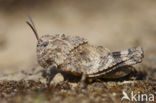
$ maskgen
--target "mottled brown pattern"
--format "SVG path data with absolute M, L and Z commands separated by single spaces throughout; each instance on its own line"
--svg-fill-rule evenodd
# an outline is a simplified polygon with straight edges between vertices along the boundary
M 43 68 L 48 68 L 53 69 L 51 65 L 57 65 L 57 69 L 70 73 L 74 75 L 82 75 L 83 73 L 87 74 L 88 77 L 98 77 L 105 76 L 120 67 L 132 65 L 141 62 L 143 57 L 143 50 L 139 47 L 130 48 L 130 49 L 119 52 L 112 52 L 109 50 L 101 46 L 95 46 L 88 44 L 87 40 L 84 39 L 79 37 L 74 37 L 66 35 L 62 35 L 56 34 L 58 35 L 48 35 L 42 36 L 39 40 L 37 47 L 37 55 L 39 63 Z
M 57 65 L 63 64 L 65 59 L 66 59 L 72 50 L 82 44 L 82 43 L 86 43 L 88 41 L 84 39 L 77 36 L 76 37 L 66 36 L 63 34 L 61 35 L 45 35 L 40 38 L 37 46 L 37 54 L 39 65 L 40 63 L 43 68 L 47 68 L 53 63 L 55 63 Z M 48 62 L 50 61 L 51 63 Z
M 36 30 L 32 20 L 29 17 L 30 21 L 31 22 L 27 22 L 28 24 L 33 30 L 35 34 L 38 41 L 37 48 L 37 54 L 38 62 L 46 71 L 47 84 L 49 85 L 53 77 L 51 73 L 53 69 L 58 69 L 71 74 L 76 75 L 82 76 L 82 80 L 84 81 L 86 77 L 101 77 L 101 76 L 105 77 L 109 76 L 110 79 L 111 74 L 113 78 L 113 72 L 116 71 L 114 74 L 119 74 L 118 71 L 125 71 L 124 69 L 117 69 L 119 68 L 136 64 L 141 62 L 143 57 L 143 51 L 141 47 L 137 47 L 131 48 L 127 50 L 116 52 L 112 52 L 102 46 L 94 46 L 89 44 L 86 39 L 76 36 L 71 36 L 63 34 L 49 35 L 45 35 L 39 38 L 39 37 Z M 125 69 L 128 71 L 122 73 L 129 73 L 130 69 Z
M 85 74 L 92 74 L 97 72 L 102 63 L 101 62 L 103 58 L 104 57 L 105 57 L 109 54 L 109 50 L 106 49 L 102 47 L 97 47 L 87 44 L 86 44 L 79 46 L 79 47 L 72 51 L 68 57 L 67 58 L 63 65 L 64 71 L 69 71 L 73 70 L 71 71 L 80 73 L 85 72 L 87 73 Z

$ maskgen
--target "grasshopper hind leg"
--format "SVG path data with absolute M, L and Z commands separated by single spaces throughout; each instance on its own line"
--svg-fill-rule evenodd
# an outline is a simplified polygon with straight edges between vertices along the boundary
M 137 73 L 136 69 L 132 66 L 126 66 L 124 67 L 120 67 L 111 72 L 108 73 L 102 76 L 102 78 L 115 80 L 116 79 L 126 79 L 128 76 L 128 78 L 134 76 L 135 76 L 136 72 Z
M 121 77 L 122 75 L 127 73 L 127 74 L 132 70 L 128 68 L 133 66 L 132 65 L 136 64 L 141 62 L 143 58 L 144 57 L 142 48 L 138 47 L 133 47 L 135 48 L 131 48 L 123 51 L 117 52 L 113 52 L 109 54 L 105 61 L 103 65 L 104 69 L 99 72 L 94 74 L 90 74 L 89 77 L 109 77 L 114 78 L 119 76 Z M 123 72 L 123 74 L 116 76 L 116 74 L 114 73 L 120 74 L 120 72 Z

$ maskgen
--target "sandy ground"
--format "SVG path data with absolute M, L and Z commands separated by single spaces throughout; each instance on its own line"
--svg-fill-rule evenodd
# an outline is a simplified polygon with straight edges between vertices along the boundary
M 23 0 L 0 0 L 0 82 L 0 91 L 1 91 L 0 95 L 2 99 L 7 98 L 9 93 L 12 98 L 7 101 L 4 99 L 4 103 L 8 102 L 13 103 L 17 102 L 21 103 L 23 98 L 30 101 L 24 103 L 30 103 L 33 101 L 38 101 L 34 103 L 40 103 L 52 101 L 57 103 L 62 101 L 70 103 L 77 102 L 77 100 L 81 100 L 85 103 L 94 102 L 101 102 L 108 101 L 111 103 L 116 101 L 120 102 L 122 90 L 130 86 L 135 87 L 134 85 L 137 85 L 135 89 L 142 89 L 142 91 L 150 92 L 154 93 L 156 89 L 155 86 L 156 82 L 156 19 L 155 21 L 156 15 L 156 1 L 152 0 L 148 1 L 144 0 L 130 1 L 132 0 L 117 0 L 119 1 L 100 0 L 96 1 L 92 0 L 74 0 L 76 1 L 69 0 L 65 1 L 49 0 L 45 0 L 44 2 L 40 0 L 27 1 Z M 137 46 L 141 46 L 144 50 L 145 57 L 142 63 L 135 66 L 138 72 L 140 81 L 135 81 L 131 83 L 126 84 L 118 81 L 114 82 L 96 82 L 92 83 L 88 86 L 86 90 L 74 90 L 79 85 L 76 83 L 67 83 L 61 79 L 59 75 L 54 81 L 58 82 L 58 84 L 54 86 L 53 85 L 47 90 L 41 90 L 37 88 L 43 89 L 44 81 L 40 74 L 34 75 L 26 75 L 30 72 L 35 68 L 35 72 L 41 70 L 42 68 L 38 66 L 36 58 L 36 40 L 34 35 L 32 31 L 25 22 L 27 20 L 27 15 L 30 15 L 33 19 L 36 25 L 38 31 L 40 35 L 51 34 L 60 34 L 77 35 L 86 38 L 93 45 L 101 45 L 113 51 L 117 51 Z M 11 89 L 8 90 L 9 87 L 6 85 L 11 85 Z M 23 85 L 22 83 L 29 84 L 28 86 Z M 119 86 L 120 87 L 117 91 L 115 88 Z M 146 85 L 143 88 L 142 85 Z M 18 88 L 22 88 L 22 91 Z

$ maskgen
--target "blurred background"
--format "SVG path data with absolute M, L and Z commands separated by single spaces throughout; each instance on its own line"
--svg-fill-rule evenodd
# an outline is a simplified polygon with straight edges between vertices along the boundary
M 0 69 L 1 73 L 12 72 L 14 71 L 31 69 L 35 65 L 37 64 L 36 57 L 36 39 L 32 31 L 29 27 L 25 22 L 28 18 L 27 17 L 29 14 L 32 18 L 40 35 L 51 34 L 60 34 L 77 35 L 86 38 L 93 45 L 101 45 L 113 51 L 117 51 L 125 49 L 136 46 L 140 46 L 144 49 L 145 53 L 145 58 L 144 62 L 148 61 L 152 62 L 156 64 L 156 0 L 139 0 L 135 1 L 129 0 L 0 0 Z

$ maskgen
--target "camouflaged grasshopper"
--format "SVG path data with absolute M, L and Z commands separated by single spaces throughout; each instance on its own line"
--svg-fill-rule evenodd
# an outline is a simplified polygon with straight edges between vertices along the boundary
M 124 76 L 128 74 L 132 71 L 131 65 L 133 65 L 141 62 L 143 57 L 143 51 L 141 47 L 136 47 L 132 48 L 122 51 L 116 52 L 112 52 L 102 46 L 96 46 L 90 45 L 86 39 L 76 36 L 71 36 L 62 34 L 50 35 L 44 35 L 41 37 L 39 37 L 37 31 L 31 18 L 29 17 L 30 23 L 29 21 L 25 22 L 30 26 L 34 33 L 36 37 L 37 41 L 37 59 L 40 66 L 44 68 L 46 72 L 47 85 L 49 85 L 52 79 L 51 72 L 54 69 L 58 69 L 76 76 L 82 76 L 82 82 L 83 82 L 88 78 L 118 78 Z

